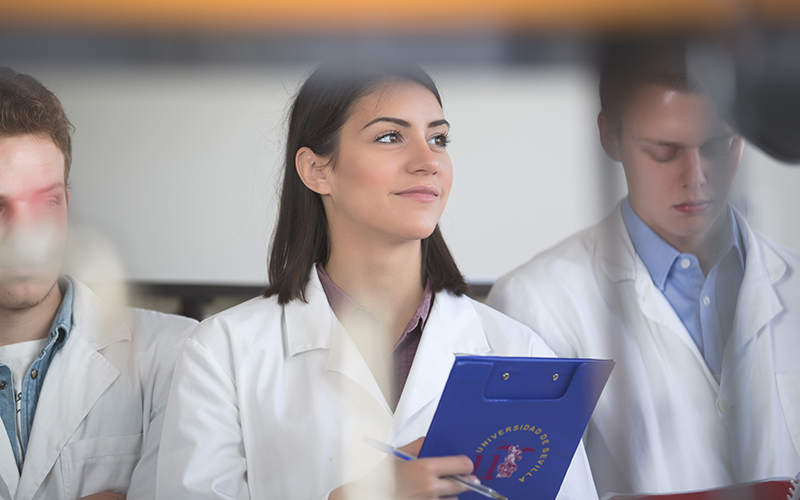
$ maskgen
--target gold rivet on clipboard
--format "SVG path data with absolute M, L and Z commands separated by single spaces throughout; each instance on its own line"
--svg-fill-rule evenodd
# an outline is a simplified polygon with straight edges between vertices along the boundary
M 559 375 L 560 374 L 557 373 L 553 374 L 552 379 L 553 381 L 557 381 L 559 379 Z
M 502 379 L 505 381 L 509 379 L 510 378 L 510 374 L 507 372 L 505 372 L 504 374 L 503 372 Z

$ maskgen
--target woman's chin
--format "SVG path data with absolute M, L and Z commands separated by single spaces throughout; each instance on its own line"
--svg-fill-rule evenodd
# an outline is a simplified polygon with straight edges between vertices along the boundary
M 422 240 L 431 236 L 436 227 L 436 224 L 431 225 L 427 224 L 422 224 L 409 227 L 405 227 L 397 233 L 400 239 L 412 241 L 415 240 Z

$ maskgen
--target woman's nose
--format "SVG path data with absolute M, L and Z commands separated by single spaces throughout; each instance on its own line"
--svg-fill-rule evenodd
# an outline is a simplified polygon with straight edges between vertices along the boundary
M 439 171 L 440 165 L 440 160 L 438 155 L 433 151 L 426 140 L 422 139 L 416 141 L 411 149 L 411 156 L 408 163 L 408 168 L 411 173 L 429 173 L 433 174 Z

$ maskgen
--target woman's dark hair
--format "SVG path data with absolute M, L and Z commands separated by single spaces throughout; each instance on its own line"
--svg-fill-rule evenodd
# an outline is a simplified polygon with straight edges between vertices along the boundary
M 307 146 L 317 155 L 329 158 L 335 163 L 342 128 L 354 103 L 360 98 L 393 81 L 418 83 L 431 91 L 441 106 L 441 97 L 432 79 L 418 65 L 411 63 L 384 64 L 331 62 L 319 66 L 304 83 L 295 98 L 290 114 L 282 190 L 277 224 L 274 232 L 268 267 L 269 284 L 262 293 L 265 298 L 276 295 L 281 305 L 296 299 L 305 300 L 305 290 L 311 270 L 316 263 L 326 264 L 330 254 L 328 226 L 321 196 L 306 187 L 297 173 L 295 163 L 297 150 Z M 428 282 L 435 293 L 445 289 L 459 296 L 467 293 L 468 287 L 445 243 L 438 224 L 430 236 L 422 240 L 422 283 Z

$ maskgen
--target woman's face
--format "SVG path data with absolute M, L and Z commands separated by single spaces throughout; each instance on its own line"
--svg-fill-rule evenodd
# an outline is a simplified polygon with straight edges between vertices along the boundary
M 364 237 L 397 241 L 418 240 L 428 237 L 433 231 L 445 208 L 452 183 L 452 165 L 446 149 L 449 125 L 435 96 L 421 84 L 407 82 L 390 82 L 355 102 L 341 131 L 338 153 L 326 176 L 327 190 L 323 199 L 331 231 L 349 237 Z

